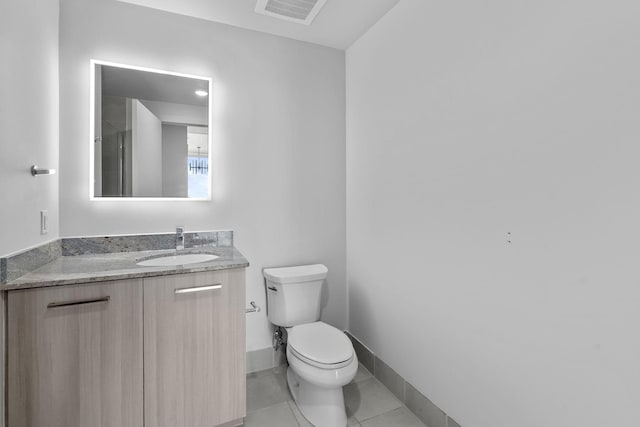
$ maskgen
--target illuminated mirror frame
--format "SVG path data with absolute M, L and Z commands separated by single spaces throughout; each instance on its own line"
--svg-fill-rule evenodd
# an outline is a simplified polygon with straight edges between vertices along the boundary
M 92 201 L 124 202 L 133 201 L 182 201 L 186 202 L 199 201 L 210 201 L 212 193 L 212 153 L 213 149 L 212 134 L 212 115 L 213 111 L 212 80 L 210 77 L 206 77 L 169 71 L 130 65 L 92 59 L 90 61 L 90 74 L 89 91 L 90 97 L 89 104 L 89 134 L 89 199 Z M 208 138 L 208 189 L 207 196 L 202 198 L 176 197 L 95 197 L 95 190 L 95 90 L 95 71 L 96 65 L 103 65 L 175 76 L 203 80 L 208 81 Z

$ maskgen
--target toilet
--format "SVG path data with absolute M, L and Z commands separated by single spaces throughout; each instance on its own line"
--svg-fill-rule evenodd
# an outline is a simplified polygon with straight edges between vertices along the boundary
M 323 264 L 277 268 L 268 268 L 263 270 L 267 291 L 267 303 L 268 317 L 271 323 L 286 329 L 288 338 L 286 354 L 289 365 L 287 372 L 287 380 L 290 391 L 302 415 L 316 427 L 343 427 L 347 425 L 347 420 L 342 387 L 354 380 L 358 367 L 358 360 L 350 340 L 342 331 L 319 320 L 322 284 L 327 275 L 328 269 Z

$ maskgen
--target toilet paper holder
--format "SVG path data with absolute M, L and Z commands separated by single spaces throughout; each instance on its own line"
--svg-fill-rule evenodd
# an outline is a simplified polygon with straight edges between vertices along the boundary
M 251 308 L 247 308 L 245 312 L 247 313 L 260 312 L 261 309 L 260 308 L 254 301 L 251 301 L 250 304 Z

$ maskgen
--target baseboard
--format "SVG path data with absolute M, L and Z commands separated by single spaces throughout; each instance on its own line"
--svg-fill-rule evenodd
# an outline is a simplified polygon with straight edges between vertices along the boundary
M 286 355 L 281 351 L 275 352 L 272 347 L 250 351 L 246 352 L 246 374 L 256 372 L 277 367 L 286 363 Z
M 242 418 L 240 418 L 235 420 L 216 426 L 217 427 L 239 427 L 244 426 L 244 419 Z
M 462 427 L 456 421 L 442 410 L 390 367 L 372 351 L 349 332 L 345 332 L 352 342 L 359 361 L 412 412 L 426 425 L 430 427 Z M 247 374 L 274 368 L 286 364 L 286 356 L 283 351 L 274 351 L 272 347 L 246 352 L 246 366 Z
M 457 422 L 438 407 L 412 385 L 390 367 L 360 341 L 346 330 L 345 332 L 352 342 L 359 361 L 407 407 L 411 411 L 426 425 L 430 427 L 461 427 Z

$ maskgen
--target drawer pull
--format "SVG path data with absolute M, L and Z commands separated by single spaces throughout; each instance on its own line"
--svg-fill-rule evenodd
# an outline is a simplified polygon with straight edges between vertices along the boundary
M 107 302 L 110 300 L 110 296 L 105 296 L 105 297 L 85 299 L 69 301 L 59 302 L 53 302 L 48 304 L 46 308 L 57 308 L 70 306 L 83 305 L 87 304 Z
M 175 294 L 198 292 L 212 290 L 217 290 L 222 288 L 222 284 L 213 284 L 215 285 L 210 285 L 195 287 L 184 288 L 180 288 L 175 290 Z

